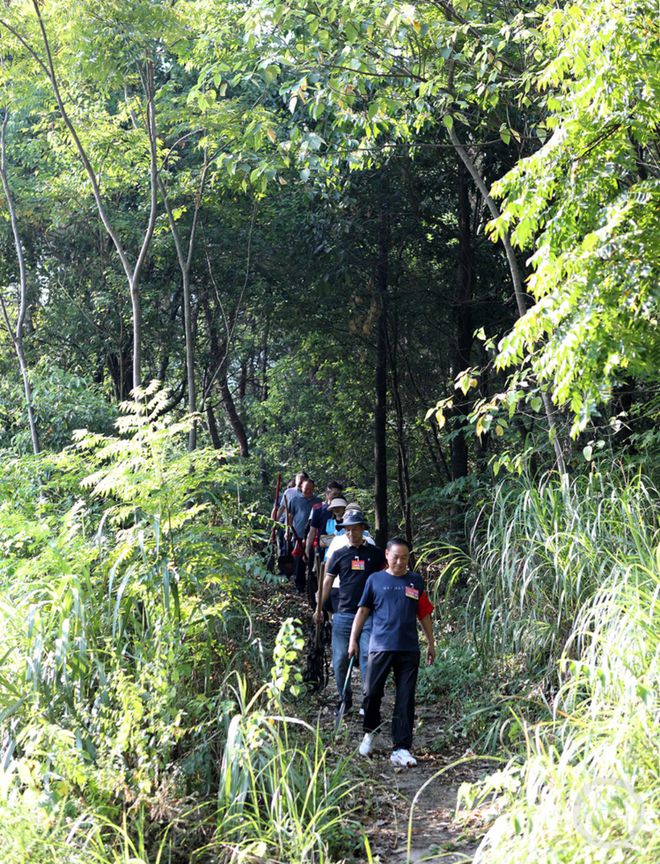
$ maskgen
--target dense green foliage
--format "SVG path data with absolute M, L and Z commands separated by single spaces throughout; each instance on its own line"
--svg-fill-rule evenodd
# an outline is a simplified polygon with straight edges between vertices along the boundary
M 135 0 L 10 0 L 0 11 L 0 852 L 13 864 L 224 861 L 333 862 L 364 858 L 352 761 L 334 760 L 300 685 L 301 626 L 282 614 L 264 556 L 275 476 L 306 468 L 318 482 L 340 478 L 380 534 L 406 533 L 437 601 L 438 661 L 420 674 L 419 694 L 443 713 L 435 744 L 502 752 L 508 766 L 464 797 L 468 805 L 495 799 L 497 814 L 482 846 L 483 861 L 655 861 L 652 815 L 657 808 L 657 517 L 660 332 L 658 317 L 658 24 L 650 0 L 424 0 L 415 5 L 394 0 L 249 0 Z
M 551 382 L 553 397 L 558 405 L 570 404 L 576 432 L 584 430 L 597 407 L 610 396 L 613 387 L 637 379 L 655 381 L 660 356 L 657 281 L 657 236 L 658 178 L 653 166 L 659 85 L 657 71 L 658 38 L 654 8 L 650 3 L 584 2 L 549 11 L 532 46 L 541 52 L 545 63 L 535 84 L 546 96 L 551 113 L 544 124 L 550 137 L 541 149 L 521 162 L 494 186 L 493 193 L 504 198 L 503 214 L 493 225 L 494 232 L 514 229 L 512 238 L 522 249 L 533 249 L 529 290 L 537 302 L 506 339 L 499 363 L 512 363 L 528 354 L 537 378 Z
M 3 643 L 0 707 L 6 762 L 3 770 L 2 837 L 17 861 L 43 861 L 83 860 L 86 842 L 98 845 L 99 860 L 111 860 L 113 842 L 136 843 L 135 826 L 142 824 L 140 842 L 189 854 L 196 848 L 245 842 L 275 844 L 282 861 L 313 849 L 327 855 L 348 789 L 339 767 L 327 768 L 318 735 L 311 728 L 300 737 L 274 729 L 266 721 L 271 713 L 281 714 L 283 698 L 300 690 L 295 665 L 301 645 L 295 626 L 282 626 L 269 684 L 267 658 L 244 599 L 255 579 L 265 572 L 250 543 L 257 524 L 253 506 L 241 504 L 241 494 L 250 497 L 250 485 L 212 449 L 182 450 L 184 426 L 159 417 L 168 395 L 146 391 L 140 403 L 127 405 L 116 437 L 80 433 L 76 445 L 55 455 L 7 460 L 2 469 L 0 609 Z M 277 825 L 261 806 L 266 782 L 287 792 Z M 170 819 L 185 821 L 186 812 L 199 812 L 199 831 L 182 834 Z M 64 860 L 65 826 L 78 840 Z M 123 813 L 130 812 L 130 830 L 114 833 Z M 224 790 L 227 805 L 211 806 L 217 788 Z M 269 824 L 268 830 L 249 830 L 250 818 Z M 33 826 L 29 813 L 35 808 L 45 816 Z M 255 761 L 251 785 L 243 760 Z M 319 823 L 316 833 L 309 834 L 310 819 Z

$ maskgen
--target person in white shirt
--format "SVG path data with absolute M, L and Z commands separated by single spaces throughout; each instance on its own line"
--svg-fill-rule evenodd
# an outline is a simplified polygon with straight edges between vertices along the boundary
M 343 529 L 338 529 L 335 535 L 326 551 L 326 560 L 329 560 L 332 554 L 338 550 L 349 544 L 348 538 Z M 354 502 L 346 505 L 345 511 L 347 515 L 352 510 L 361 510 L 360 506 Z M 369 533 L 365 528 L 363 535 L 364 540 L 371 545 L 375 545 L 375 542 Z

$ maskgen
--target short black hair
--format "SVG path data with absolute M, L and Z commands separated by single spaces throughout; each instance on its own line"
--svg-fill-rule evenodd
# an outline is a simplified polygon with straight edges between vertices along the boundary
M 344 486 L 338 481 L 334 480 L 330 480 L 326 485 L 326 491 L 330 491 L 331 489 L 335 489 L 340 492 L 344 490 Z
M 386 550 L 389 551 L 393 546 L 398 545 L 403 545 L 407 547 L 410 552 L 412 549 L 411 545 L 406 538 L 399 537 L 395 537 L 387 541 Z

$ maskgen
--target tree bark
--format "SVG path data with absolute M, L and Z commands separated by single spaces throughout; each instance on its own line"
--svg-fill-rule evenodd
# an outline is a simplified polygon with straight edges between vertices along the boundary
M 412 540 L 411 493 L 411 487 L 408 463 L 408 451 L 406 441 L 404 415 L 399 385 L 398 370 L 396 358 L 397 343 L 394 339 L 394 348 L 391 354 L 392 389 L 393 393 L 396 416 L 397 446 L 397 480 L 401 507 L 403 515 L 405 535 L 408 543 L 412 545 Z
M 471 307 L 474 277 L 474 265 L 471 232 L 471 213 L 467 177 L 465 166 L 459 161 L 457 174 L 458 224 L 458 237 L 459 241 L 456 277 L 456 287 L 452 309 L 452 315 L 454 323 L 454 338 L 451 350 L 451 374 L 453 378 L 470 364 L 470 355 L 473 339 L 473 327 Z M 468 448 L 465 434 L 455 428 L 456 433 L 451 439 L 451 469 L 452 481 L 468 475 Z M 468 398 L 455 398 L 453 417 L 462 428 L 467 421 L 471 402 Z
M 477 169 L 474 162 L 460 140 L 453 125 L 448 131 L 450 139 L 458 155 L 471 175 L 493 218 L 497 219 L 501 215 L 498 206 L 490 194 L 487 185 Z M 507 232 L 502 232 L 502 241 L 509 266 L 519 316 L 523 317 L 527 310 L 526 299 L 519 267 L 516 257 Z M 541 393 L 549 429 L 549 434 L 554 450 L 558 468 L 563 478 L 568 474 L 554 416 L 552 402 L 546 390 L 542 388 Z
M 269 330 L 268 320 L 264 329 L 262 345 L 261 360 L 261 386 L 260 401 L 266 401 L 268 397 L 268 352 Z
M 237 411 L 228 383 L 226 368 L 224 363 L 218 377 L 218 382 L 221 396 L 221 400 L 231 427 L 233 431 L 239 446 L 239 452 L 242 457 L 249 457 L 249 452 L 248 441 L 244 425 Z
M 217 423 L 211 403 L 207 401 L 206 406 L 206 413 L 209 432 L 214 449 L 218 450 L 222 449 L 222 443 L 218 431 Z
M 380 199 L 378 252 L 375 277 L 376 298 L 378 307 L 375 382 L 374 439 L 375 491 L 375 536 L 376 544 L 383 547 L 387 540 L 388 530 L 387 457 L 386 427 L 388 354 L 387 349 L 388 279 L 390 234 L 389 205 L 386 180 L 383 178 Z
M 229 387 L 227 375 L 227 365 L 228 353 L 226 345 L 222 345 L 219 340 L 215 329 L 209 301 L 207 296 L 203 296 L 202 303 L 206 320 L 209 338 L 210 367 L 216 369 L 205 389 L 204 400 L 208 399 L 213 383 L 217 380 L 220 389 L 221 399 L 227 418 L 238 444 L 240 455 L 246 458 L 249 454 L 248 440 L 244 425 L 238 413 Z M 214 433 L 209 426 L 210 433 L 212 437 Z M 217 424 L 214 431 L 217 437 Z M 207 420 L 209 416 L 207 408 Z
M 197 409 L 196 387 L 194 361 L 194 333 L 191 298 L 190 281 L 191 266 L 202 195 L 204 190 L 209 164 L 205 150 L 204 162 L 200 176 L 200 181 L 196 197 L 192 222 L 186 254 L 183 245 L 162 178 L 158 176 L 158 183 L 161 193 L 174 243 L 182 279 L 184 331 L 185 341 L 187 389 L 188 399 L 187 405 L 189 414 L 194 415 Z M 188 451 L 194 450 L 197 445 L 197 423 L 193 419 L 188 438 Z
M 133 389 L 137 390 L 141 384 L 141 319 L 139 279 L 155 229 L 157 210 L 157 160 L 154 79 L 153 62 L 147 61 L 144 72 L 139 69 L 146 99 L 146 126 L 149 143 L 150 175 L 150 209 L 147 225 L 135 263 L 131 265 L 124 247 L 105 210 L 97 176 L 64 103 L 55 69 L 50 43 L 39 5 L 38 0 L 32 0 L 40 31 L 46 57 L 46 62 L 19 36 L 22 43 L 49 79 L 61 117 L 74 144 L 89 180 L 99 216 L 116 250 L 127 278 L 133 318 Z

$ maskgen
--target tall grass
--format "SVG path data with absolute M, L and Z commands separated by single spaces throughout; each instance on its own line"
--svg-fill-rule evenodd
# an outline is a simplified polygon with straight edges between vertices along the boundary
M 219 854 L 221 861 L 268 861 L 274 864 L 329 864 L 355 848 L 360 836 L 359 827 L 352 817 L 359 788 L 347 772 L 348 758 L 336 759 L 324 741 L 320 729 L 285 713 L 286 694 L 297 696 L 301 691 L 300 655 L 305 643 L 299 622 L 287 618 L 281 625 L 273 652 L 274 660 L 270 681 L 248 699 L 247 681 L 237 673 L 235 691 L 238 710 L 229 723 L 221 766 L 214 838 L 208 848 Z
M 574 478 L 565 489 L 554 473 L 537 480 L 511 478 L 498 485 L 492 500 L 476 525 L 473 535 L 471 593 L 468 615 L 479 652 L 486 661 L 495 654 L 513 654 L 523 658 L 529 670 L 538 673 L 553 670 L 583 606 L 607 580 L 626 571 L 630 563 L 649 553 L 648 525 L 653 525 L 658 508 L 657 492 L 637 474 L 629 478 L 614 471 L 608 478 L 595 471 Z
M 286 716 L 263 715 L 258 712 L 234 718 L 230 727 L 223 759 L 219 792 L 218 827 L 211 847 L 223 853 L 223 860 L 235 860 L 233 856 L 240 855 L 239 860 L 266 860 L 283 864 L 310 862 L 328 864 L 353 851 L 359 840 L 359 827 L 352 818 L 356 788 L 347 771 L 347 760 L 336 760 L 331 757 L 319 730 Z
M 526 862 L 637 862 L 650 864 L 660 859 L 658 814 L 660 802 L 660 728 L 657 697 L 660 663 L 657 616 L 660 587 L 660 553 L 655 492 L 638 478 L 626 482 L 593 477 L 574 482 L 566 499 L 547 485 L 522 495 L 504 491 L 498 498 L 503 509 L 491 517 L 484 547 L 492 585 L 483 585 L 482 621 L 488 624 L 487 643 L 502 651 L 512 638 L 516 648 L 549 663 L 558 652 L 558 686 L 549 721 L 528 726 L 519 718 L 525 730 L 525 751 L 481 785 L 463 790 L 463 809 L 485 802 L 497 814 L 474 860 L 488 864 Z M 530 562 L 525 563 L 522 536 L 528 537 Z
M 109 849 L 141 849 L 134 814 L 147 807 L 145 850 L 152 862 L 164 818 L 215 794 L 226 724 L 236 705 L 226 682 L 232 668 L 242 668 L 257 683 L 269 670 L 259 650 L 250 646 L 250 618 L 239 600 L 250 580 L 251 507 L 237 502 L 235 470 L 211 450 L 185 451 L 185 426 L 162 417 L 162 393 L 145 393 L 141 404 L 129 406 L 116 436 L 84 435 L 64 453 L 4 460 L 0 466 L 0 805 L 14 864 L 44 860 L 62 839 L 58 819 L 66 828 L 83 814 Z M 74 850 L 86 835 L 79 829 L 61 860 L 76 860 Z M 24 818 L 32 806 L 39 810 L 40 837 Z M 129 811 L 128 834 L 120 830 L 122 813 Z M 120 826 L 114 833 L 107 822 Z

